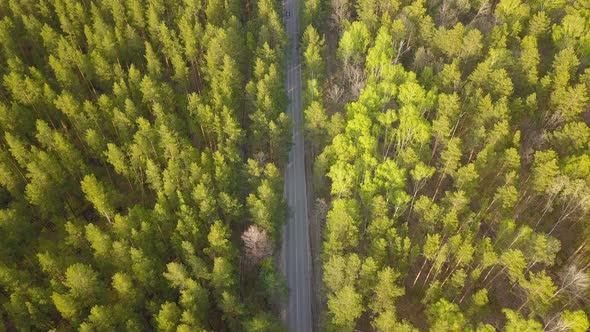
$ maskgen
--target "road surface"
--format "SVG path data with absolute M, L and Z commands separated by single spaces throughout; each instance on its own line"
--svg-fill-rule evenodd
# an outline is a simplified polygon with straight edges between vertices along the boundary
M 284 0 L 286 33 L 290 41 L 287 52 L 286 75 L 286 86 L 290 101 L 288 112 L 293 122 L 293 145 L 289 155 L 289 159 L 285 175 L 285 193 L 289 206 L 290 214 L 283 233 L 283 245 L 282 249 L 283 261 L 283 273 L 285 274 L 290 292 L 288 304 L 286 308 L 286 321 L 291 331 L 300 332 L 312 332 L 311 291 L 311 261 L 307 212 L 307 204 L 304 141 L 302 132 L 303 118 L 301 92 L 301 66 L 297 47 L 299 43 L 298 32 L 298 0 Z

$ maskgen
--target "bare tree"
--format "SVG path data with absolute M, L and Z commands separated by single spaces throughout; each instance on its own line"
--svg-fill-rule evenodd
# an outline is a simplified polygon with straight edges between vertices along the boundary
M 546 324 L 544 328 L 545 331 L 550 332 L 554 332 L 571 331 L 572 326 L 570 322 L 563 320 L 562 316 L 563 312 L 559 312 L 555 317 L 551 319 L 550 323 Z M 554 323 L 553 323 L 556 319 L 558 320 Z
M 590 279 L 585 271 L 586 267 L 582 268 L 578 268 L 575 263 L 571 263 L 562 270 L 559 274 L 559 278 L 562 280 L 558 290 L 553 294 L 553 298 L 562 292 L 566 292 L 568 300 L 562 307 L 561 310 L 565 309 L 573 302 L 579 300 L 585 300 L 585 294 L 590 285 Z M 560 312 L 554 315 L 545 325 L 545 331 L 558 332 L 570 330 L 570 323 L 562 319 L 563 312 Z
M 258 263 L 260 260 L 273 254 L 274 249 L 274 245 L 267 232 L 256 225 L 250 225 L 247 229 L 242 235 L 241 237 L 244 244 L 244 250 L 246 255 L 246 259 L 248 263 L 252 266 Z
M 590 209 L 590 191 L 584 180 L 577 179 L 567 181 L 561 194 L 558 198 L 559 202 L 561 203 L 560 214 L 553 227 L 548 234 L 551 235 L 560 224 L 571 216 L 578 214 L 580 219 L 586 215 Z
M 455 25 L 459 19 L 460 16 L 466 13 L 471 9 L 470 2 L 467 0 L 443 0 L 441 1 L 433 2 L 434 5 L 438 6 L 438 13 L 436 16 L 436 23 L 438 26 L 451 27 Z
M 535 230 L 547 212 L 551 212 L 553 209 L 553 205 L 559 195 L 565 187 L 568 181 L 567 177 L 563 176 L 558 176 L 560 177 L 555 178 L 553 182 L 545 189 L 545 204 L 542 210 L 542 213 L 535 225 Z
M 477 13 L 470 22 L 467 26 L 473 28 L 479 29 L 480 31 L 485 32 L 489 31 L 494 25 L 496 19 L 494 15 L 496 5 L 499 0 L 484 0 L 479 8 Z
M 334 29 L 339 32 L 342 22 L 350 19 L 350 5 L 348 0 L 331 0 L 332 13 L 331 18 L 331 24 Z
M 330 102 L 335 105 L 339 105 L 341 104 L 344 93 L 344 89 L 335 82 L 330 83 L 327 90 L 327 97 Z
M 556 296 L 562 292 L 567 292 L 571 298 L 578 298 L 583 297 L 585 292 L 590 285 L 590 280 L 586 272 L 582 269 L 578 269 L 575 264 L 570 264 L 562 270 L 559 276 L 561 280 L 561 284 L 558 290 L 554 294 L 553 296 Z
M 349 100 L 355 100 L 359 97 L 362 90 L 366 84 L 366 74 L 361 65 L 357 65 L 350 63 L 344 63 L 342 74 L 349 88 L 350 93 L 349 96 Z
M 317 225 L 323 225 L 325 222 L 327 214 L 329 210 L 329 206 L 326 201 L 322 198 L 317 198 L 316 201 L 314 208 L 313 215 L 314 220 Z
M 267 157 L 263 151 L 260 151 L 253 155 L 255 161 L 257 161 L 259 166 L 263 168 L 266 166 L 267 161 Z

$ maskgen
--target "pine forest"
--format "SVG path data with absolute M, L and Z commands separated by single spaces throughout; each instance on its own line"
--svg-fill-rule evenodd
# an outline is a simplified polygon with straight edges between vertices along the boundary
M 590 329 L 590 0 L 0 0 L 0 331 L 113 331 L 490 332 L 584 332 Z M 306 233 L 293 233 L 297 222 Z

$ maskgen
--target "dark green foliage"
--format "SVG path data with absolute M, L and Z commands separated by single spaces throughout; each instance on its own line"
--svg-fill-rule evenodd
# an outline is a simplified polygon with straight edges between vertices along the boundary
M 287 292 L 271 260 L 247 269 L 240 263 L 241 233 L 250 224 L 260 225 L 277 241 L 286 213 L 280 168 L 285 164 L 291 133 L 283 81 L 283 55 L 286 39 L 276 1 L 129 1 L 13 0 L 0 2 L 0 266 L 0 330 L 148 331 L 273 330 L 283 328 L 275 317 L 276 301 Z M 247 163 L 252 158 L 260 159 L 263 170 L 257 175 L 249 173 Z M 249 46 L 245 36 L 253 37 L 256 43 Z

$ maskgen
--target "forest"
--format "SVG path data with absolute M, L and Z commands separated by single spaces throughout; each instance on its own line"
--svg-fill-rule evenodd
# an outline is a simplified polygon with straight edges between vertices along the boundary
M 305 132 L 313 162 L 314 220 L 322 225 L 322 243 L 318 258 L 321 263 L 322 325 L 326 331 L 560 331 L 584 332 L 589 328 L 590 287 L 590 112 L 588 97 L 590 83 L 590 1 L 455 0 L 301 0 Z
M 274 309 L 287 294 L 285 282 L 271 259 L 287 212 L 281 172 L 290 144 L 290 120 L 283 110 L 287 102 L 283 79 L 285 36 L 279 3 L 273 0 L 246 1 L 154 0 L 1 0 L 0 11 L 0 331 L 276 331 L 284 328 Z
M 281 313 L 290 291 L 277 263 L 283 228 L 291 212 L 283 193 L 293 126 L 285 110 L 290 103 L 284 82 L 288 43 L 297 42 L 302 68 L 303 108 L 310 197 L 310 224 L 318 224 L 321 242 L 314 258 L 320 280 L 313 281 L 320 302 L 314 318 L 322 331 L 585 332 L 590 326 L 590 0 L 298 0 L 300 40 L 289 41 L 284 30 L 286 14 L 279 0 L 0 0 L 0 331 L 286 331 Z

